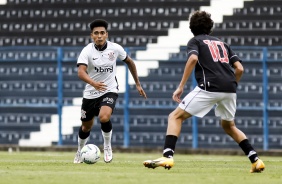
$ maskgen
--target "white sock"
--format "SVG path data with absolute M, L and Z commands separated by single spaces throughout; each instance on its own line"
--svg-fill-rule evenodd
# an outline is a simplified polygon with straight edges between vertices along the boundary
M 112 130 L 111 131 L 106 133 L 107 132 L 104 132 L 101 130 L 103 136 L 104 142 L 104 146 L 110 146 L 111 144 Z
M 89 136 L 85 139 L 81 139 L 78 135 L 78 149 L 79 151 L 84 147 L 87 142 L 89 138 Z

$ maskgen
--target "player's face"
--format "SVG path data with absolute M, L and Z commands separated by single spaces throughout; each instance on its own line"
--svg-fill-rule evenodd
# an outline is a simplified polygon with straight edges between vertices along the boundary
M 91 37 L 96 45 L 99 46 L 103 46 L 105 44 L 106 40 L 108 37 L 108 33 L 104 27 L 95 27 L 92 32 L 91 35 Z

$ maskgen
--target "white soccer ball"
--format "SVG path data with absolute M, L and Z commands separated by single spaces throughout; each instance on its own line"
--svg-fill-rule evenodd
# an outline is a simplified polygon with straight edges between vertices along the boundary
M 101 154 L 100 150 L 96 145 L 92 144 L 88 144 L 86 145 L 82 148 L 80 152 L 81 156 L 81 161 L 87 164 L 93 164 L 97 162 L 100 158 L 100 154 Z

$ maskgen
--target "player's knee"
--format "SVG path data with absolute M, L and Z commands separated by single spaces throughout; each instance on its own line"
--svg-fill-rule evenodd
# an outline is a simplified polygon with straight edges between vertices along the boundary
M 99 115 L 99 118 L 100 122 L 108 122 L 109 121 L 111 116 L 107 114 L 103 114 Z
M 175 112 L 171 112 L 168 117 L 168 119 L 170 122 L 174 122 L 179 119 L 181 119 L 182 122 L 182 120 Z
M 91 130 L 92 126 L 87 125 L 85 126 L 86 125 L 82 126 L 82 131 L 85 132 L 89 132 Z
M 83 121 L 82 123 L 82 127 L 81 125 L 82 128 L 82 131 L 85 132 L 89 132 L 91 129 L 93 125 L 93 118 L 92 120 L 87 121 Z
M 230 121 L 222 120 L 221 123 L 222 128 L 223 128 L 226 133 L 230 133 L 235 129 L 233 128 L 237 128 L 236 127 L 234 123 L 234 121 Z
M 182 122 L 188 118 L 192 116 L 188 113 L 182 110 L 181 111 L 177 110 L 176 110 L 172 112 L 171 112 L 168 117 L 168 120 L 171 121 L 180 121 Z
M 230 120 L 232 121 L 222 120 L 221 119 L 221 124 L 222 128 L 230 128 L 234 126 L 235 126 L 235 125 L 234 121 Z

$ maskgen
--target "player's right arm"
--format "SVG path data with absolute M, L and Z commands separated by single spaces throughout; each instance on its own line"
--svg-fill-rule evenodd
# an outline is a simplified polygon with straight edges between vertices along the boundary
M 87 73 L 87 66 L 83 64 L 80 64 L 78 67 L 78 77 L 83 81 L 89 84 L 95 88 L 96 90 L 101 91 L 105 91 L 107 86 L 102 82 L 96 82 L 92 79 L 91 79 Z
M 194 54 L 191 54 L 186 63 L 183 75 L 180 83 L 178 87 L 173 94 L 172 99 L 173 97 L 173 100 L 179 103 L 181 102 L 181 100 L 180 98 L 184 90 L 184 87 L 188 79 L 193 71 L 194 68 L 198 61 L 198 56 Z
M 237 62 L 234 62 L 233 67 L 235 70 L 234 72 L 235 74 L 237 84 L 240 80 L 243 74 L 244 70 L 243 66 L 240 61 L 236 61 Z
M 101 91 L 105 91 L 107 86 L 102 82 L 98 82 L 93 80 L 93 79 L 89 77 L 87 70 L 89 59 L 89 55 L 91 54 L 92 50 L 91 51 L 92 45 L 93 44 L 89 44 L 85 47 L 84 47 L 79 56 L 77 61 L 78 73 L 78 77 L 83 81 L 89 84 L 95 88 L 96 90 Z

